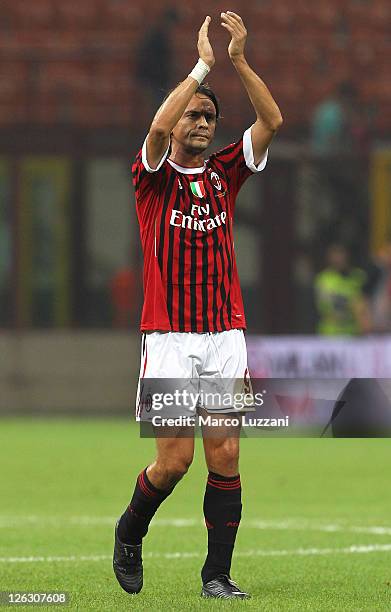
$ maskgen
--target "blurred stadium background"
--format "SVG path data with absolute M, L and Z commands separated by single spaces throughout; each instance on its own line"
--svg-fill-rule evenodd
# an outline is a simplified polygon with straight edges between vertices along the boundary
M 129 167 L 144 138 L 154 111 L 165 92 L 188 73 L 196 61 L 196 32 L 205 13 L 212 15 L 211 37 L 217 61 L 209 80 L 220 96 L 224 117 L 219 126 L 216 147 L 237 138 L 253 120 L 253 110 L 227 58 L 227 35 L 219 26 L 221 3 L 200 1 L 181 4 L 150 0 L 147 11 L 140 0 L 33 0 L 2 0 L 0 16 L 0 276 L 1 410 L 6 411 L 129 411 L 134 392 L 139 356 L 138 320 L 142 298 L 141 255 Z M 235 231 L 236 249 L 249 326 L 249 342 L 269 342 L 271 354 L 277 337 L 283 340 L 298 360 L 310 341 L 311 360 L 334 348 L 340 361 L 325 375 L 338 375 L 336 368 L 343 360 L 336 345 L 317 337 L 319 319 L 314 289 L 318 272 L 324 267 L 328 245 L 336 242 L 349 250 L 352 263 L 372 279 L 380 250 L 387 245 L 390 236 L 391 184 L 391 81 L 387 64 L 391 49 L 390 28 L 391 4 L 386 0 L 330 0 L 326 1 L 254 0 L 244 3 L 232 2 L 231 9 L 240 12 L 249 30 L 247 58 L 271 88 L 286 120 L 273 145 L 269 165 L 262 178 L 249 181 L 239 199 Z M 376 343 L 391 327 L 357 330 L 378 332 Z M 365 350 L 372 351 L 374 339 L 365 338 Z M 285 375 L 280 359 L 279 368 L 271 373 Z M 317 375 L 323 376 L 322 365 L 314 366 Z M 253 344 L 254 363 L 260 350 Z M 368 366 L 368 377 L 379 371 Z M 355 375 L 353 368 L 342 375 Z
M 129 167 L 145 136 L 151 118 L 165 92 L 188 74 L 196 60 L 196 32 L 205 14 L 212 15 L 211 37 L 217 61 L 209 80 L 220 96 L 224 118 L 218 128 L 216 147 L 238 138 L 253 120 L 253 111 L 227 58 L 227 34 L 220 29 L 218 13 L 228 8 L 241 13 L 249 30 L 248 59 L 270 87 L 286 120 L 272 147 L 268 171 L 244 187 L 237 208 L 235 243 L 249 327 L 248 338 L 251 371 L 257 376 L 335 378 L 391 376 L 391 80 L 389 71 L 391 3 L 387 0 L 265 0 L 231 1 L 229 8 L 214 0 L 180 3 L 157 0 L 2 0 L 0 9 L 0 416 L 0 451 L 2 502 L 0 560 L 2 589 L 70 590 L 75 609 L 129 609 L 129 601 L 116 584 L 110 568 L 113 523 L 130 497 L 134 476 L 152 458 L 153 440 L 140 440 L 136 426 L 130 424 L 139 366 L 139 314 L 142 300 L 141 255 Z M 242 471 L 246 503 L 234 575 L 255 594 L 249 609 L 320 610 L 390 609 L 389 542 L 388 443 L 380 440 L 279 440 L 243 440 Z M 206 542 L 201 519 L 205 468 L 198 448 L 194 467 L 163 510 L 147 542 L 147 588 L 132 605 L 133 610 L 200 609 L 198 573 Z M 344 273 L 364 310 L 344 337 L 320 324 L 330 303 L 334 314 L 352 308 L 343 291 L 331 286 L 331 302 L 318 297 L 330 244 L 340 244 L 352 258 Z M 169 560 L 174 593 L 162 560 Z M 297 407 L 308 415 L 307 400 Z

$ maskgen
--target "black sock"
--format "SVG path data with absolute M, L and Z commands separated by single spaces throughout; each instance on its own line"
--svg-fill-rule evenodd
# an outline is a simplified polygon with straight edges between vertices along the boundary
M 208 531 L 208 554 L 201 573 L 202 580 L 205 583 L 213 579 L 220 574 L 230 575 L 231 561 L 237 532 L 241 517 L 241 489 L 240 476 L 226 477 L 210 472 L 209 473 L 204 500 L 204 511 L 205 521 Z
M 119 521 L 118 532 L 118 536 L 121 542 L 128 544 L 140 544 L 142 539 L 147 533 L 150 522 L 160 505 L 170 494 L 175 487 L 165 490 L 160 490 L 153 486 L 149 480 L 145 469 L 137 478 L 135 489 L 130 504 L 121 517 Z

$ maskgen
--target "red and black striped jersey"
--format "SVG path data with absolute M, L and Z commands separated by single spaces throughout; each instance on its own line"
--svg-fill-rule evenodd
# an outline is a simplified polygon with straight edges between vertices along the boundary
M 267 153 L 257 168 L 254 163 L 250 127 L 241 140 L 211 155 L 202 168 L 187 168 L 179 166 L 167 158 L 168 150 L 156 169 L 152 170 L 148 165 L 145 143 L 137 156 L 132 168 L 138 218 L 144 258 L 144 302 L 141 324 L 141 331 L 216 332 L 237 328 L 245 328 L 246 324 L 234 250 L 232 227 L 236 197 L 245 180 L 253 173 L 264 169 L 267 159 Z

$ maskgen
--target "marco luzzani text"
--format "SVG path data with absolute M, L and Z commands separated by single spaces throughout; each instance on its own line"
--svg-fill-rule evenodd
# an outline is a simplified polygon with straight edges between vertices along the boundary
M 152 424 L 156 427 L 192 427 L 196 425 L 200 426 L 215 427 L 268 427 L 272 428 L 289 427 L 289 416 L 282 418 L 270 418 L 252 417 L 246 414 L 242 414 L 237 416 L 227 416 L 223 417 L 216 415 L 209 415 L 183 416 L 168 418 L 163 417 L 159 415 L 152 416 Z

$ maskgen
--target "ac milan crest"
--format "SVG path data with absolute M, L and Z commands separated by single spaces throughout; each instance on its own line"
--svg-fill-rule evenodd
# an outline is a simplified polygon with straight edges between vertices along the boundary
M 212 184 L 217 190 L 221 191 L 222 187 L 220 179 L 217 173 L 212 171 L 210 179 L 212 183 Z

